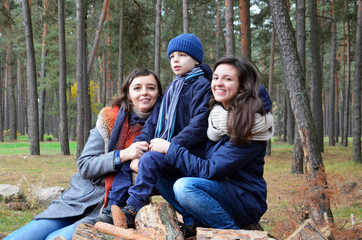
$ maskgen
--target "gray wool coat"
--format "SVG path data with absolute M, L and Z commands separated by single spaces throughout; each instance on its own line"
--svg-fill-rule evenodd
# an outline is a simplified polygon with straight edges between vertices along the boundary
M 116 171 L 114 164 L 114 151 L 108 152 L 109 134 L 99 114 L 96 127 L 90 131 L 90 135 L 81 155 L 78 160 L 78 172 L 71 177 L 70 186 L 57 200 L 53 200 L 46 210 L 35 216 L 34 219 L 54 219 L 72 217 L 79 217 L 80 219 L 75 224 L 76 226 L 88 218 L 93 218 L 99 215 L 104 203 L 105 192 L 104 177 L 107 175 Z

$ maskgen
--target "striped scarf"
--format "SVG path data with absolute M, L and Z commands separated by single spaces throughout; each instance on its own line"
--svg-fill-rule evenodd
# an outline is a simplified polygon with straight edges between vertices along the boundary
M 158 120 L 155 133 L 155 138 L 162 138 L 170 141 L 173 135 L 176 116 L 176 108 L 179 98 L 181 92 L 183 87 L 193 83 L 195 81 L 196 81 L 198 76 L 204 75 L 203 70 L 199 67 L 194 67 L 191 71 L 187 73 L 183 76 L 177 76 L 167 89 L 162 101 L 160 108 L 160 111 L 158 116 Z

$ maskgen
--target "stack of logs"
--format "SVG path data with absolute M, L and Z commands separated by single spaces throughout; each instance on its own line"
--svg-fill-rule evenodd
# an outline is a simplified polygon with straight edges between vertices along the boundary
M 127 229 L 124 219 L 120 219 L 123 215 L 120 210 L 112 206 L 112 210 L 114 221 L 114 225 L 99 222 L 94 225 L 82 224 L 77 227 L 72 240 L 86 240 L 90 239 L 99 240 L 109 239 L 126 240 L 136 239 L 149 240 L 183 240 L 184 236 L 179 227 L 179 223 L 175 211 L 170 204 L 162 202 L 154 202 L 142 208 L 137 214 L 135 221 L 135 229 Z M 209 228 L 197 228 L 196 236 L 188 239 L 205 240 L 224 240 L 228 239 L 253 240 L 270 240 L 275 239 L 264 231 L 248 230 L 215 229 Z M 318 229 L 312 221 L 308 218 L 304 223 L 297 231 L 288 238 L 288 240 L 318 239 L 323 240 L 327 239 Z

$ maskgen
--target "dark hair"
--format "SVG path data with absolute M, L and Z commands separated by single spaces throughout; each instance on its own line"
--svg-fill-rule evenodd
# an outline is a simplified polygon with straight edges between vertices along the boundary
M 230 140 L 234 143 L 241 144 L 249 139 L 252 134 L 251 131 L 254 124 L 255 116 L 254 116 L 261 108 L 263 112 L 261 99 L 258 97 L 259 87 L 259 73 L 255 65 L 245 58 L 239 57 L 225 57 L 215 61 L 214 70 L 221 64 L 227 64 L 235 67 L 238 71 L 238 78 L 241 91 L 237 93 L 232 101 L 231 106 L 227 109 L 228 113 L 227 129 Z M 210 107 L 211 107 L 218 103 L 212 95 L 210 102 Z
M 111 100 L 109 105 L 113 107 L 116 106 L 123 106 L 124 111 L 129 112 L 130 112 L 132 107 L 132 103 L 130 98 L 129 95 L 129 88 L 133 80 L 138 77 L 143 76 L 147 76 L 152 75 L 155 79 L 157 83 L 158 92 L 159 96 L 162 96 L 162 86 L 160 81 L 157 75 L 152 71 L 148 69 L 136 69 L 130 73 L 125 80 L 122 85 L 120 91 L 120 96 L 116 97 Z

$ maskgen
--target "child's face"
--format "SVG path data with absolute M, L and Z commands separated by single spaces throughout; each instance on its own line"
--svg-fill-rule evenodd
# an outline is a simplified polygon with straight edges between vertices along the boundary
M 170 54 L 170 59 L 171 67 L 174 73 L 177 75 L 181 76 L 192 70 L 195 66 L 199 64 L 199 63 L 190 56 L 187 54 L 183 52 L 175 51 Z

